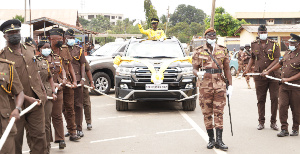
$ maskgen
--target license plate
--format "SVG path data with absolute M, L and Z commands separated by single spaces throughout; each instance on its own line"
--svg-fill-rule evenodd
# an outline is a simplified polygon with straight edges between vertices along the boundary
M 168 90 L 168 84 L 161 84 L 157 85 L 153 84 L 146 84 L 145 89 L 148 90 Z

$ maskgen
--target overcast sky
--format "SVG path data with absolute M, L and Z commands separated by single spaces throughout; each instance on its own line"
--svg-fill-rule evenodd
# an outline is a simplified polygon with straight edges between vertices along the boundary
M 75 9 L 79 10 L 79 13 L 93 12 L 98 13 L 113 13 L 124 14 L 125 18 L 145 20 L 145 14 L 143 8 L 144 0 L 31 0 L 32 9 Z M 281 1 L 269 0 L 216 0 L 216 7 L 222 6 L 228 12 L 233 15 L 236 12 L 263 12 L 264 10 L 267 12 L 300 12 L 299 0 L 285 0 Z M 169 5 L 170 9 L 170 13 L 173 13 L 176 8 L 179 4 L 193 5 L 197 8 L 202 9 L 205 13 L 209 15 L 211 14 L 212 0 L 151 0 L 155 8 L 158 12 L 158 15 L 167 14 L 167 9 Z M 25 9 L 25 0 L 5 0 L 1 2 L 0 9 Z M 20 3 L 15 3 L 17 1 Z

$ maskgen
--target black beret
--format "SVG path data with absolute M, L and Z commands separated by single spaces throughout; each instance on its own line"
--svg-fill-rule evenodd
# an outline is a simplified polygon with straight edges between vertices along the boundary
M 258 27 L 258 31 L 267 31 L 267 29 L 265 25 L 261 25 Z
M 300 36 L 299 36 L 295 34 L 292 33 L 290 34 L 291 38 L 290 37 L 289 42 L 300 42 Z
M 30 37 L 26 37 L 25 39 L 25 43 L 29 45 L 37 45 L 35 41 Z
M 0 27 L 0 31 L 2 31 L 4 33 L 9 32 L 7 31 L 20 30 L 21 28 L 21 21 L 16 19 L 10 19 L 12 20 L 8 20 L 3 23 L 2 24 Z
M 245 47 L 251 47 L 250 44 L 245 44 Z
M 154 23 L 158 23 L 159 21 L 160 20 L 156 18 L 152 18 L 151 21 L 152 25 Z
M 64 32 L 63 29 L 57 27 L 53 27 L 53 28 L 49 30 L 50 37 L 52 35 L 56 35 L 63 36 Z
M 65 35 L 76 36 L 74 35 L 75 33 L 73 29 L 67 29 L 65 33 Z
M 49 41 L 47 36 L 43 36 L 39 42 L 38 45 L 38 49 L 39 49 L 43 46 L 44 46 L 45 43 L 50 43 L 50 41 Z

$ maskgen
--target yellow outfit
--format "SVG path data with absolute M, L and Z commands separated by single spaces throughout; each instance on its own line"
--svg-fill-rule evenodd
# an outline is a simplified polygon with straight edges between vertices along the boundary
M 163 30 L 157 29 L 156 31 L 152 29 L 144 30 L 142 26 L 139 24 L 138 25 L 139 29 L 141 33 L 147 35 L 149 40 L 158 40 L 163 37 L 165 40 L 166 38 L 166 36 Z

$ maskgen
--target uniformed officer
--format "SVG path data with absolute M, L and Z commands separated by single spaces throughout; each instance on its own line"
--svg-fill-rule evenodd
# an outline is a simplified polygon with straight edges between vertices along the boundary
M 243 73 L 246 69 L 248 64 L 251 57 L 250 44 L 246 44 L 245 47 L 245 49 L 242 54 L 241 58 L 243 61 Z M 245 76 L 246 81 L 248 86 L 248 89 L 251 89 L 250 82 L 250 76 L 246 75 L 248 76 Z M 253 68 L 255 67 L 250 67 L 250 68 L 249 72 L 253 72 Z
M 64 33 L 63 29 L 59 28 L 54 28 L 50 30 L 49 29 L 51 46 L 53 53 L 54 54 L 59 55 L 61 58 L 63 67 L 66 73 L 66 78 L 61 72 L 58 79 L 62 82 L 60 83 L 65 83 L 73 85 L 73 87 L 77 87 L 77 83 L 75 74 L 71 62 L 72 58 L 69 51 L 68 47 L 65 45 L 63 45 L 63 37 Z M 63 104 L 64 116 L 66 120 L 67 124 L 67 128 L 70 135 L 66 136 L 66 137 L 70 136 L 69 139 L 71 141 L 76 141 L 80 139 L 76 134 L 75 114 L 74 109 L 74 91 L 71 87 L 64 86 L 62 90 L 63 94 Z M 57 132 L 59 133 L 57 135 L 61 138 L 61 132 Z M 63 125 L 60 122 L 59 125 Z
M 83 111 L 83 89 L 85 78 L 85 62 L 86 60 L 82 48 L 75 44 L 75 33 L 73 29 L 67 29 L 65 33 L 65 41 L 68 49 L 72 57 L 72 58 L 71 62 L 75 73 L 77 84 L 83 85 L 76 88 L 74 88 L 74 105 L 75 117 L 75 121 L 77 128 L 77 135 L 81 137 L 85 136 L 84 135 L 82 131 Z
M 281 132 L 276 135 L 279 137 L 283 137 L 289 135 L 287 119 L 288 119 L 288 110 L 290 106 L 292 112 L 293 118 L 292 116 L 293 121 L 292 132 L 289 136 L 298 136 L 299 131 L 300 117 L 300 102 L 299 104 L 300 96 L 300 88 L 288 85 L 283 83 L 287 82 L 295 84 L 300 85 L 300 45 L 299 47 L 300 41 L 300 36 L 294 34 L 290 34 L 291 38 L 289 41 L 289 49 L 284 55 L 280 62 L 267 71 L 262 73 L 263 76 L 268 75 L 272 72 L 281 68 L 282 70 L 281 77 L 282 79 L 279 91 L 279 116 L 281 124 Z
M 30 37 L 26 37 L 25 40 L 25 44 L 32 46 L 35 50 L 35 52 L 37 52 L 38 50 L 37 49 L 37 45 L 35 41 Z M 36 53 L 35 53 L 35 54 L 36 54 Z
M 50 142 L 52 142 L 53 141 L 51 127 L 51 117 L 53 105 L 52 101 L 55 101 L 57 97 L 56 95 L 54 83 L 52 74 L 50 70 L 49 63 L 50 62 L 46 59 L 51 59 L 50 55 L 51 51 L 50 43 L 47 39 L 46 37 L 43 37 L 39 43 L 38 46 L 38 50 L 39 50 L 41 54 L 36 58 L 37 61 L 38 71 L 47 94 L 47 96 L 52 97 L 53 97 L 53 100 L 47 100 L 44 107 L 45 115 L 45 129 L 47 145 L 47 153 L 50 153 L 51 146 Z
M 20 43 L 21 37 L 20 33 L 21 21 L 14 19 L 5 22 L 0 26 L 0 30 L 4 33 L 4 37 L 7 41 L 7 46 L 3 50 L 3 51 L 0 55 L 1 58 L 7 59 L 15 62 L 16 71 L 19 76 L 21 82 L 24 89 L 25 99 L 24 103 L 22 107 L 26 108 L 34 102 L 41 100 L 42 103 L 34 108 L 26 114 L 20 118 L 20 120 L 16 122 L 17 130 L 17 134 L 15 138 L 16 146 L 16 154 L 22 154 L 22 149 L 24 130 L 25 125 L 29 136 L 26 138 L 30 138 L 30 149 L 33 154 L 42 154 L 46 153 L 46 146 L 45 123 L 44 104 L 46 101 L 46 95 L 39 75 L 37 69 L 36 58 L 34 54 L 34 50 L 32 46 L 26 45 Z
M 4 59 L 0 58 L 0 110 L 2 117 L 1 115 L 0 122 L 0 138 L 2 137 L 3 133 L 7 126 L 11 117 L 15 117 L 17 121 L 18 120 L 20 119 L 19 113 L 22 111 L 21 107 L 23 106 L 24 96 L 22 84 L 14 67 L 14 62 Z M 0 152 L 2 154 L 15 154 L 15 140 L 14 138 L 17 132 L 16 126 L 14 125 L 2 148 Z M 11 96 L 15 96 L 15 104 L 16 108 L 14 108 L 12 112 L 11 110 L 9 97 L 11 97 Z M 0 51 L 0 52 L 0 53 L 4 51 Z
M 260 25 L 258 29 L 258 33 L 259 38 L 251 43 L 251 58 L 248 65 L 246 71 L 245 69 L 244 75 L 249 72 L 250 69 L 253 64 L 255 65 L 254 70 L 255 73 L 262 73 L 263 71 L 267 71 L 279 61 L 280 53 L 279 47 L 277 43 L 272 40 L 267 38 L 268 34 L 267 33 L 267 29 L 265 25 Z M 278 126 L 276 124 L 276 120 L 278 105 L 278 93 L 279 85 L 278 81 L 273 80 L 269 79 L 259 76 L 254 76 L 254 78 L 258 103 L 257 102 L 259 118 L 258 120 L 259 122 L 257 129 L 260 130 L 264 129 L 265 117 L 265 107 L 267 92 L 269 88 L 271 103 L 271 122 L 270 127 L 275 130 L 278 130 Z M 269 74 L 272 76 L 277 78 L 281 75 L 278 70 Z
M 198 76 L 197 85 L 199 88 L 199 100 L 201 109 L 204 116 L 204 121 L 209 138 L 209 142 L 207 146 L 208 149 L 212 149 L 214 146 L 219 149 L 226 150 L 229 148 L 222 142 L 223 122 L 223 111 L 226 104 L 226 93 L 231 97 L 232 93 L 232 78 L 230 73 L 229 62 L 229 57 L 227 52 L 226 47 L 216 44 L 216 31 L 212 28 L 208 28 L 205 32 L 206 43 L 202 46 L 196 48 L 193 54 L 193 69 L 194 75 Z M 226 85 L 223 79 L 227 78 L 229 82 L 229 86 L 227 92 L 226 91 Z M 216 129 L 216 141 L 215 143 L 213 127 L 217 128 Z M 211 55 L 215 59 L 217 63 L 209 56 Z M 225 77 L 223 75 L 224 70 Z
M 91 121 L 92 123 L 91 116 L 91 103 L 89 94 L 89 90 L 86 88 L 84 88 L 83 91 L 83 106 L 84 110 L 85 118 L 87 125 L 87 129 L 90 130 L 92 129 L 92 126 Z M 89 64 L 87 60 L 86 59 L 85 66 L 85 70 L 87 78 L 86 82 L 85 80 L 85 85 L 90 85 L 94 90 L 95 88 L 94 83 L 90 69 L 91 69 Z
M 152 29 L 144 30 L 140 23 L 138 25 L 139 28 L 141 33 L 147 35 L 149 40 L 159 40 L 164 41 L 162 40 L 166 39 L 166 36 L 163 30 L 159 29 L 158 30 L 158 26 L 159 20 L 155 18 L 153 18 L 151 19 Z
M 238 70 L 236 75 L 236 79 L 238 77 L 240 72 L 243 71 L 243 64 L 242 55 L 244 50 L 244 46 L 241 46 L 239 52 L 237 53 L 238 55 Z

